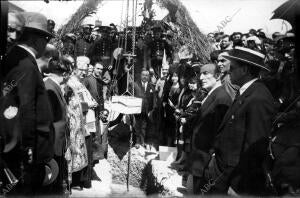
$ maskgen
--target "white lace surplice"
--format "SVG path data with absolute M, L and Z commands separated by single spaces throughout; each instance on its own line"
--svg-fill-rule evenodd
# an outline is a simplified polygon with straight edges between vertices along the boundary
M 70 132 L 70 140 L 68 149 L 65 156 L 67 160 L 68 164 L 69 172 L 76 172 L 81 170 L 88 165 L 88 159 L 87 150 L 85 142 L 85 137 L 89 135 L 89 133 L 86 129 L 86 123 L 85 118 L 82 112 L 81 102 L 87 102 L 89 107 L 97 106 L 97 104 L 83 84 L 80 83 L 78 79 L 74 75 L 68 80 L 67 85 L 72 89 L 73 93 L 69 101 L 69 104 L 67 108 L 67 112 L 69 124 Z

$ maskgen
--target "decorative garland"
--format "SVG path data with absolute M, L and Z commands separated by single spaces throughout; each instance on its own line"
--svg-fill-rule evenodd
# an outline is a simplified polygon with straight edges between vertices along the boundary
M 157 0 L 160 6 L 168 10 L 169 12 L 168 16 L 163 19 L 164 23 L 168 25 L 171 29 L 172 43 L 173 50 L 178 52 L 180 48 L 185 44 L 191 52 L 197 56 L 202 64 L 209 62 L 209 55 L 212 50 L 211 46 L 208 41 L 206 37 L 199 29 L 195 23 L 192 19 L 188 11 L 184 5 L 178 0 Z M 84 0 L 83 4 L 80 7 L 72 16 L 68 23 L 58 30 L 58 35 L 53 43 L 54 43 L 59 50 L 61 47 L 61 38 L 67 33 L 75 33 L 79 31 L 82 20 L 86 17 L 96 12 L 98 6 L 103 0 Z M 153 17 L 155 14 L 152 8 L 153 0 L 145 0 L 143 13 L 144 19 L 141 26 L 148 27 L 145 29 L 149 29 L 149 26 L 154 25 L 153 21 Z
M 163 20 L 172 27 L 173 33 L 173 37 L 172 41 L 173 41 L 174 48 L 177 52 L 185 44 L 189 49 L 192 52 L 201 60 L 199 60 L 202 64 L 208 62 L 210 58 L 209 57 L 210 53 L 212 49 L 206 37 L 199 29 L 192 19 L 188 11 L 184 5 L 178 0 L 158 0 L 158 2 L 161 7 L 165 8 L 169 11 L 169 15 Z
M 71 17 L 71 18 L 67 23 L 67 24 L 63 26 L 58 30 L 57 35 L 54 42 L 58 50 L 59 49 L 61 48 L 61 40 L 65 34 L 70 33 L 75 33 L 79 32 L 81 23 L 86 17 L 90 16 L 95 13 L 96 13 L 98 5 L 104 0 L 84 0 L 84 2 L 83 3 Z

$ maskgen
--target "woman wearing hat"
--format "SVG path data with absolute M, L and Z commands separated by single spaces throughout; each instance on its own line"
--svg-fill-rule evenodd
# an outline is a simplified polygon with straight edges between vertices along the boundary
M 179 125 L 179 130 L 178 128 L 179 133 L 177 133 L 178 143 L 177 147 L 178 147 L 179 151 L 182 145 L 182 149 L 181 154 L 179 159 L 171 164 L 172 168 L 183 170 L 184 166 L 187 156 L 191 149 L 191 136 L 192 134 L 191 127 L 188 123 L 187 125 L 188 116 L 188 112 L 194 101 L 198 95 L 200 88 L 200 84 L 197 78 L 195 76 L 188 80 L 188 81 L 186 89 L 182 89 L 182 90 L 179 96 L 178 101 L 177 109 L 175 111 L 175 116 Z

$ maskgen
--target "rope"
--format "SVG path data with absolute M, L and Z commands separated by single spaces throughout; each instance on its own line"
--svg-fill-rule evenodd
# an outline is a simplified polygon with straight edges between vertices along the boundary
M 127 39 L 128 35 L 128 30 L 127 32 L 128 28 L 128 24 L 129 10 L 129 0 L 127 0 L 126 16 L 126 25 L 124 29 L 125 33 L 125 48 L 124 49 L 126 54 L 127 50 L 127 41 L 128 37 Z
M 136 37 L 136 22 L 137 6 L 137 0 L 135 0 L 135 8 L 134 5 L 134 0 L 133 3 L 133 17 L 132 15 L 133 21 L 133 28 L 132 43 L 132 56 L 134 56 L 135 49 Z M 131 76 L 134 83 L 134 65 L 135 67 L 134 63 L 135 63 L 133 59 L 133 63 L 131 67 L 132 72 L 132 76 Z M 134 97 L 134 85 L 132 85 L 132 91 Z
M 133 143 L 133 115 L 130 115 L 130 137 L 129 146 L 128 161 L 128 165 L 127 184 L 127 191 L 129 191 L 130 173 L 131 155 L 131 150 Z M 133 27 L 132 38 L 132 58 L 133 58 L 135 49 L 136 30 L 136 22 L 137 4 L 137 0 L 133 0 L 132 13 L 133 13 L 132 18 Z M 134 97 L 134 59 L 131 67 L 127 74 L 127 81 L 128 83 L 132 83 L 132 93 Z M 130 69 L 132 71 L 131 78 L 130 75 Z M 132 80 L 133 82 L 129 82 L 129 77 L 131 81 Z M 130 84 L 126 85 L 129 86 L 129 85 Z M 135 7 L 134 5 L 135 2 Z M 128 91 L 128 86 L 127 89 Z
M 133 58 L 135 50 L 136 44 L 136 25 L 137 5 L 137 0 L 133 0 L 132 11 L 132 24 L 133 28 L 132 37 L 132 52 L 131 54 Z M 127 51 L 128 34 L 128 30 L 129 6 L 129 0 L 127 0 L 126 13 L 126 25 L 124 29 L 125 33 L 125 54 Z M 127 78 L 127 82 L 132 81 L 130 80 L 134 81 L 134 60 L 130 69 L 130 70 L 132 78 L 130 79 L 130 77 L 128 74 Z M 123 73 L 118 79 L 116 73 L 113 77 L 113 81 L 116 83 L 128 73 Z M 118 41 L 118 48 L 121 46 L 119 45 L 123 46 L 124 41 L 124 37 L 122 40 L 119 36 Z M 115 67 L 118 72 L 120 64 L 120 59 L 117 58 Z M 122 23 L 123 10 L 123 6 L 124 0 L 122 4 L 121 23 Z M 114 87 L 115 86 L 111 86 L 109 90 L 110 93 Z M 132 86 L 132 92 L 134 96 L 134 89 Z
M 119 71 L 120 63 L 120 58 L 117 57 L 113 67 L 116 72 L 114 75 L 113 73 L 113 77 L 112 79 L 113 85 L 111 85 L 109 89 L 109 93 L 111 93 L 113 89 L 115 89 L 117 83 L 120 79 L 121 78 L 117 79 L 117 73 Z M 126 0 L 123 0 L 122 3 L 121 15 L 120 19 L 120 23 L 119 27 L 122 27 L 123 20 L 124 2 Z M 119 36 L 118 37 L 118 42 L 117 49 L 121 48 L 122 46 L 123 48 L 124 40 L 124 39 Z M 114 92 L 110 97 L 110 99 L 112 95 L 116 95 L 115 94 Z

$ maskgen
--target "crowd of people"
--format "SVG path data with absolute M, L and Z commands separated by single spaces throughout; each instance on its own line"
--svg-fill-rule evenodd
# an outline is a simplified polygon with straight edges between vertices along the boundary
M 140 68 L 134 83 L 134 96 L 142 99 L 141 113 L 133 116 L 134 147 L 139 148 L 147 145 L 177 147 L 178 155 L 170 167 L 193 178 L 193 194 L 271 195 L 296 194 L 300 188 L 300 162 L 299 135 L 300 99 L 295 52 L 295 36 L 292 31 L 282 34 L 276 32 L 269 39 L 262 30 L 251 30 L 247 33 L 234 32 L 231 36 L 220 32 L 207 34 L 207 39 L 211 46 L 210 62 L 201 65 L 194 56 L 175 61 L 163 62 L 159 74 L 156 68 L 134 65 Z M 30 195 L 35 194 L 61 194 L 70 192 L 71 188 L 91 188 L 91 180 L 101 180 L 92 168 L 102 159 L 107 158 L 109 128 L 119 121 L 108 122 L 109 109 L 105 109 L 105 103 L 113 94 L 123 94 L 124 81 L 116 85 L 123 76 L 130 61 L 119 61 L 122 50 L 113 51 L 116 47 L 110 39 L 116 37 L 117 28 L 111 23 L 109 32 L 102 26 L 93 28 L 89 25 L 81 25 L 82 32 L 77 34 L 68 33 L 62 37 L 59 47 L 53 43 L 56 36 L 54 31 L 55 23 L 39 13 L 29 12 L 17 13 L 8 13 L 7 53 L 1 61 L 0 139 L 1 163 L 2 168 L 0 188 L 4 194 Z M 122 72 L 113 66 L 114 60 L 125 65 Z

